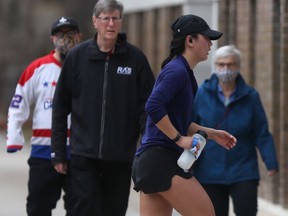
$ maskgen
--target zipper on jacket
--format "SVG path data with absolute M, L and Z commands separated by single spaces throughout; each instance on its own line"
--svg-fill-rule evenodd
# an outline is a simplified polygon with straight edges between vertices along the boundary
M 106 101 L 107 89 L 108 71 L 108 65 L 109 57 L 107 57 L 107 60 L 105 62 L 104 76 L 103 85 L 102 104 L 102 109 L 101 120 L 100 135 L 99 152 L 98 156 L 100 157 L 98 158 L 102 158 L 102 149 L 104 141 L 105 120 L 106 106 Z

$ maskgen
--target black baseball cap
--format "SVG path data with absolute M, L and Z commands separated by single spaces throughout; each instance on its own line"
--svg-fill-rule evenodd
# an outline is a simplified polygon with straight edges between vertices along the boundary
M 189 15 L 183 15 L 178 18 L 172 23 L 171 28 L 173 32 L 173 38 L 178 38 L 193 34 L 197 34 L 198 33 L 206 36 L 210 38 L 210 40 L 217 40 L 224 34 L 221 32 L 210 29 L 209 25 L 205 22 L 205 20 L 198 16 L 191 14 L 187 14 Z
M 64 27 L 68 27 L 72 29 L 70 30 L 75 30 L 79 32 L 80 32 L 77 22 L 73 19 L 69 17 L 62 17 L 60 18 L 56 21 L 53 23 L 51 30 L 51 35 L 53 35 L 58 32 L 60 28 Z

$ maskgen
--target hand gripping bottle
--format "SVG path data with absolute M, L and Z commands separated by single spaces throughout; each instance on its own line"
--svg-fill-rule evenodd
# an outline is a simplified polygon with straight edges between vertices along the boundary
M 205 131 L 200 131 L 199 129 L 192 137 L 192 146 L 190 150 L 184 149 L 183 153 L 182 153 L 177 162 L 178 166 L 181 167 L 186 173 L 190 169 L 193 164 L 199 157 L 206 144 L 207 135 Z M 199 142 L 200 146 L 200 147 L 196 155 L 195 154 L 196 150 L 197 150 L 196 146 Z

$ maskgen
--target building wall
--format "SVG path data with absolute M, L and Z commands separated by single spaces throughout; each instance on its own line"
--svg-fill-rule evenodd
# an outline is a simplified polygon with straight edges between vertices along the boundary
M 279 187 L 278 185 L 279 191 L 279 198 L 280 196 L 279 202 L 282 207 L 288 208 L 288 147 L 287 143 L 288 139 L 288 109 L 287 111 L 288 103 L 288 60 L 287 62 L 288 56 L 288 4 L 287 0 L 280 0 L 280 14 L 281 14 L 280 18 L 279 23 L 281 23 L 280 32 L 280 48 L 278 51 L 280 54 L 280 93 L 279 91 L 280 99 L 280 142 L 279 151 L 280 169 L 281 169 L 279 174 L 280 178 Z
M 137 12 L 130 13 L 125 15 L 123 30 L 127 35 L 129 42 L 141 48 L 144 53 L 146 54 L 153 71 L 157 75 L 160 70 L 161 64 L 164 59 L 169 55 L 169 47 L 171 39 L 170 25 L 182 11 L 181 6 L 176 6 L 172 7 L 168 7 L 156 8 L 152 10 Z

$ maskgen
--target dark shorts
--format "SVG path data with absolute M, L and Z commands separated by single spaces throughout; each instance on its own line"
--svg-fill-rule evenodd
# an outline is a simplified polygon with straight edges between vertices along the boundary
M 185 172 L 177 165 L 177 161 L 180 155 L 177 151 L 161 147 L 155 146 L 147 149 L 140 155 L 135 157 L 133 162 L 132 173 L 132 177 L 134 184 L 134 190 L 138 191 L 142 191 L 147 194 L 152 193 L 160 192 L 168 190 L 171 186 L 172 177 L 176 175 L 180 176 L 186 179 L 189 179 L 193 177 L 192 172 Z

